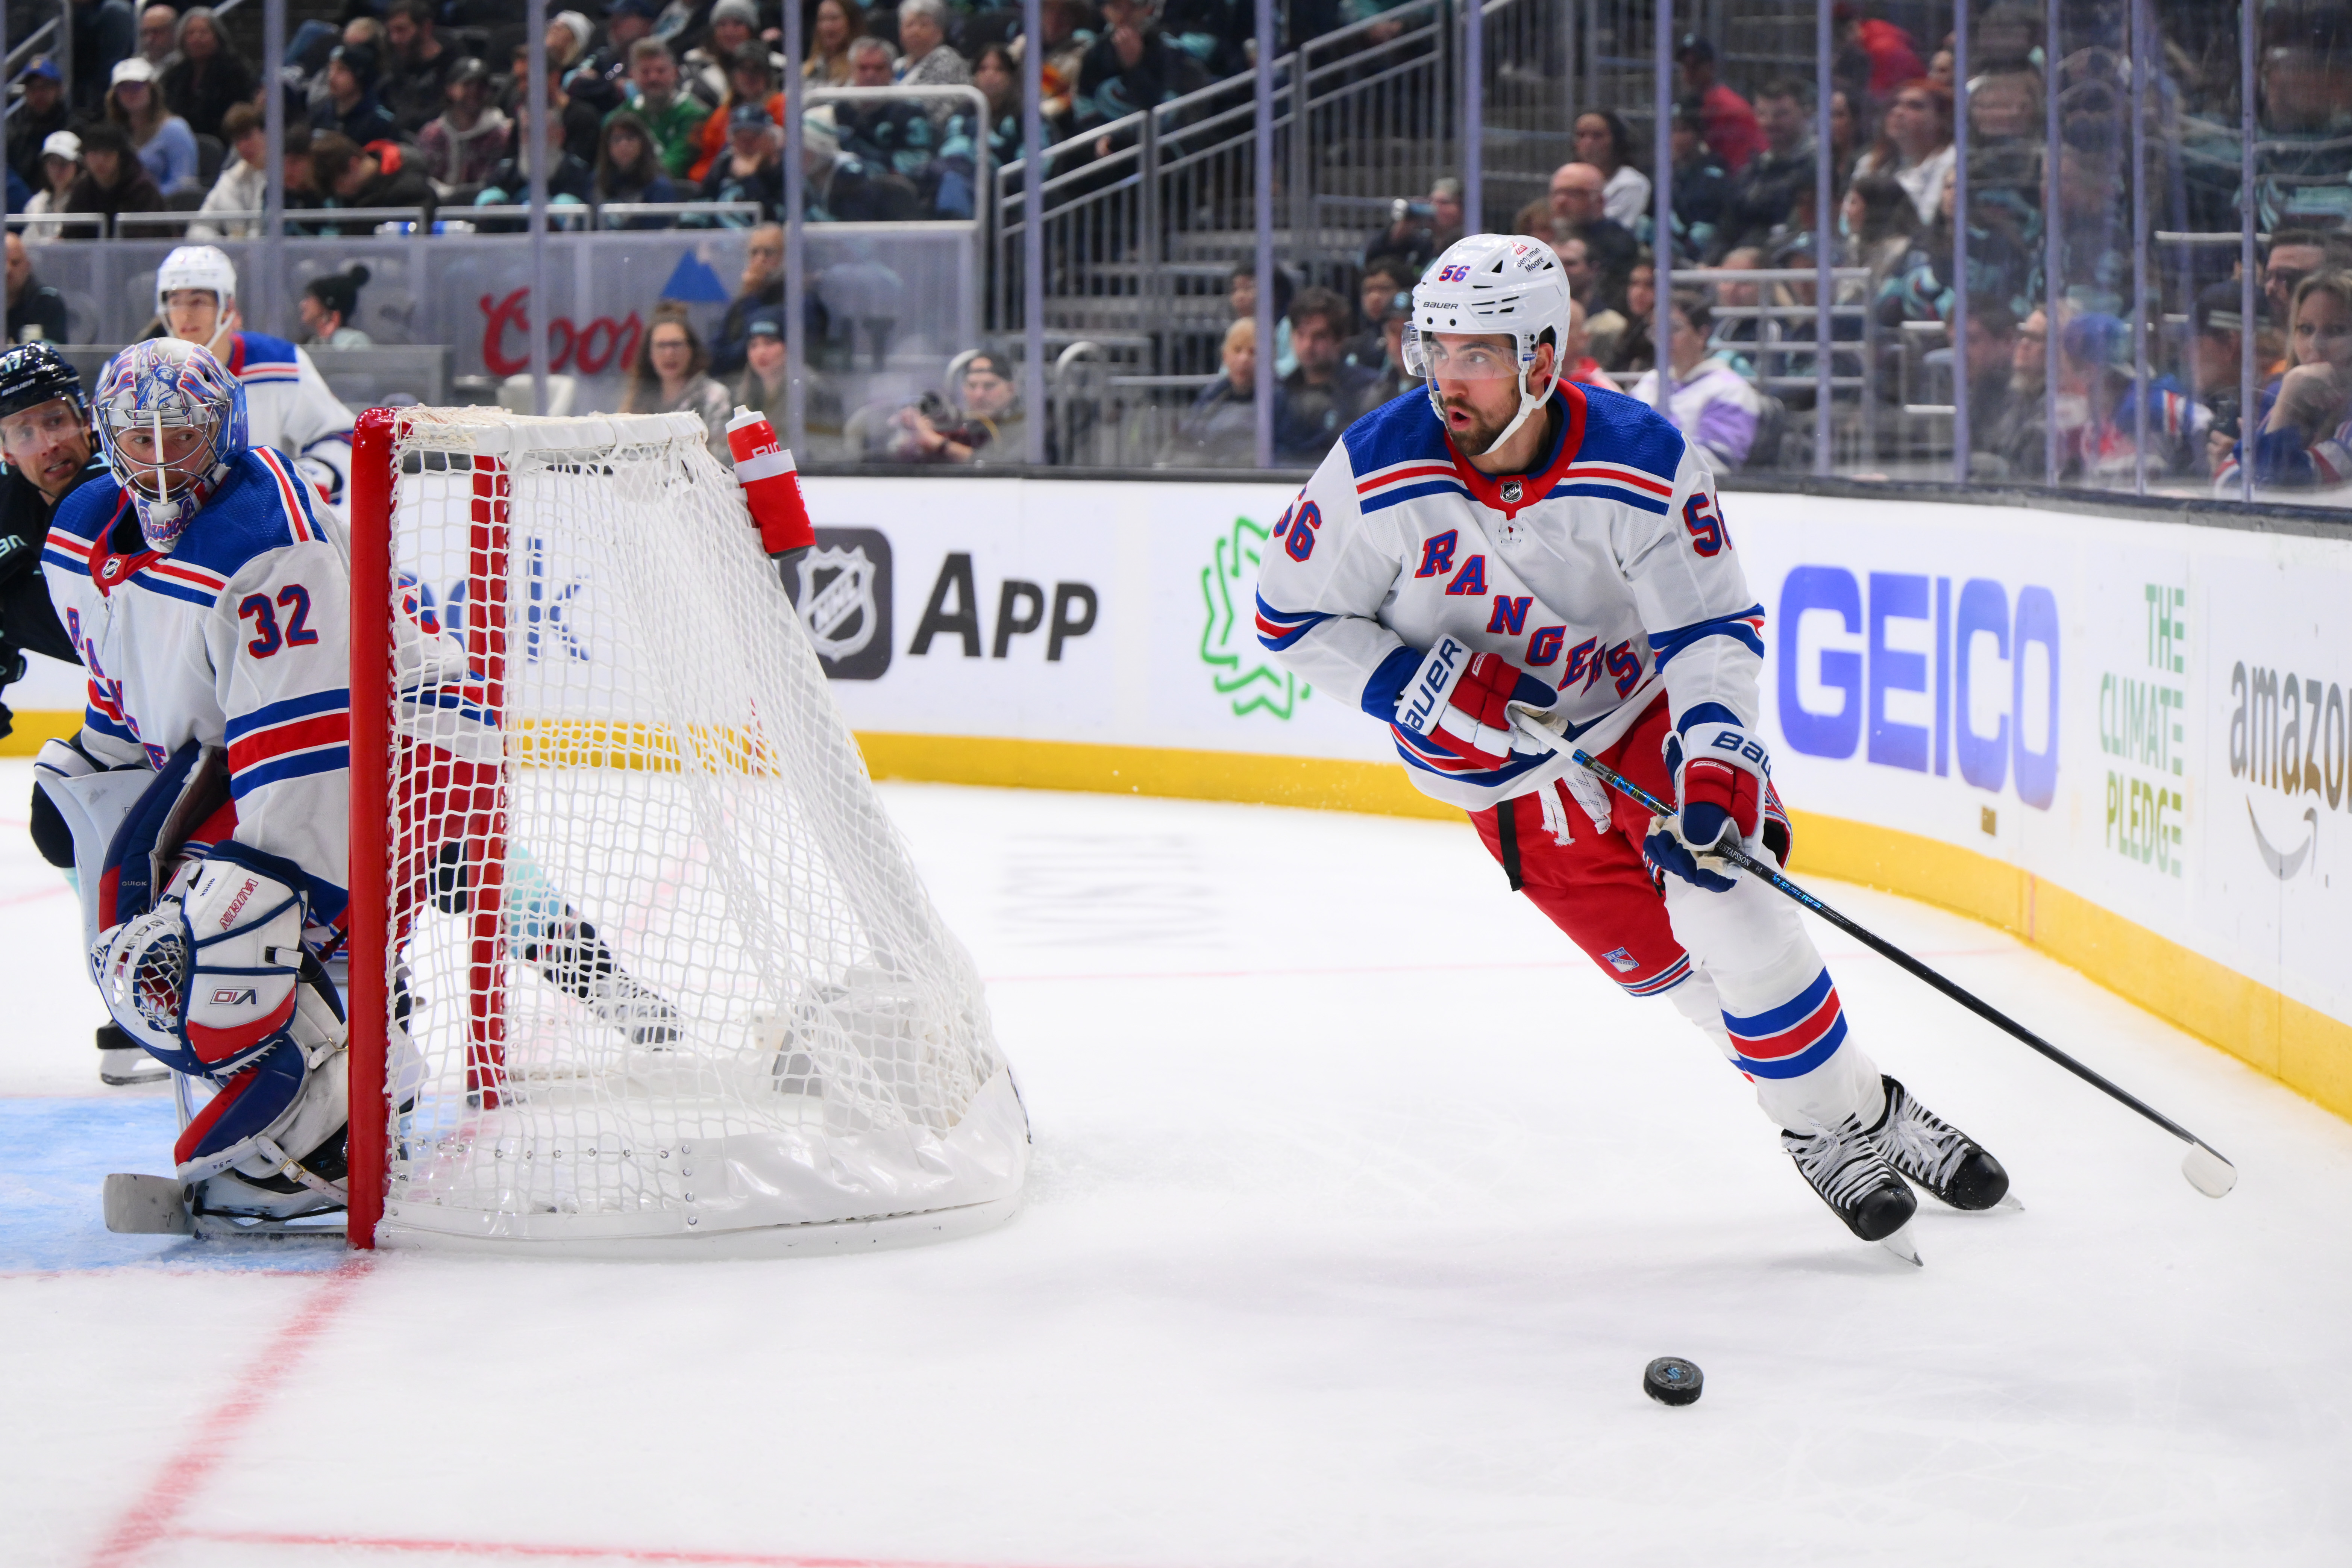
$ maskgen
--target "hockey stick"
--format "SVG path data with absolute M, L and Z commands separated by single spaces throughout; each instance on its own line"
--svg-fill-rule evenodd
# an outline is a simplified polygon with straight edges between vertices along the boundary
M 1758 878 L 1930 986 L 2189 1145 L 2181 1170 L 2191 1185 L 2209 1197 L 2220 1198 L 2232 1190 L 2238 1175 L 2232 1163 L 2185 1128 L 1933 969 L 1831 908 L 1771 866 L 1735 847 L 1706 852 Z M 1599 780 L 1660 817 L 1671 817 L 1674 808 L 1515 707 L 1514 731 L 1566 755 Z

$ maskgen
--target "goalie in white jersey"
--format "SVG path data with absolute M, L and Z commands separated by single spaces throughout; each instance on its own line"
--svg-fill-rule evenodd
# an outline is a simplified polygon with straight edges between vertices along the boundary
M 1414 292 L 1404 363 L 1428 383 L 1349 426 L 1274 531 L 1262 569 L 1256 616 L 1260 638 L 1287 668 L 1389 726 L 1408 776 L 1425 793 L 1466 810 L 1509 879 L 1633 995 L 1667 997 L 1748 1076 L 1801 1172 L 1856 1236 L 1875 1242 L 1897 1233 L 1916 1208 L 1906 1177 L 1958 1208 L 1991 1207 L 2008 1188 L 2000 1163 L 1874 1067 L 1851 1036 L 1832 980 L 1791 903 L 1706 855 L 1730 834 L 1751 854 L 1785 861 L 1790 839 L 1757 725 L 1764 612 L 1746 583 L 1705 461 L 1671 424 L 1637 400 L 1559 379 L 1570 292 L 1552 249 L 1532 237 L 1487 235 L 1462 239 L 1430 266 Z M 1660 822 L 1512 724 L 1513 707 L 1679 808 Z
M 346 1094 L 341 999 L 329 965 L 342 940 L 348 886 L 351 574 L 346 534 L 281 451 L 247 445 L 246 391 L 204 348 L 168 338 L 132 344 L 107 366 L 93 400 L 109 475 L 82 485 L 59 509 L 42 551 L 52 603 L 89 676 L 86 721 L 75 739 L 45 746 L 36 777 L 71 830 L 94 979 L 115 1022 L 158 1061 L 216 1090 L 188 1120 L 174 1148 L 175 1179 L 196 1211 L 260 1228 L 344 1205 Z M 431 799 L 399 801 L 401 889 L 422 889 L 444 912 L 460 913 L 475 879 L 461 835 L 467 810 L 487 810 L 498 782 L 501 742 L 462 647 L 410 605 L 394 619 L 398 723 L 413 746 L 430 756 Z M 503 922 L 513 951 L 634 1044 L 661 1047 L 677 1039 L 676 1011 L 624 973 L 597 934 L 518 851 L 507 869 Z M 392 911 L 401 936 L 415 910 Z

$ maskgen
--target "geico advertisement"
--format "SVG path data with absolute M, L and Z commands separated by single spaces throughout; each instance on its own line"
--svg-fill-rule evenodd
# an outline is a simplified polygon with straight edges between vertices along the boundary
M 1782 793 L 1792 806 L 1906 830 L 2006 859 L 2338 1017 L 2352 1016 L 2352 991 L 2336 959 L 2352 935 L 2352 899 L 2331 893 L 2332 856 L 2352 847 L 2351 732 L 2343 689 L 2352 675 L 2341 611 L 2352 591 L 2352 543 L 2007 509 L 1858 501 L 1734 492 L 1724 506 L 1754 591 L 1768 613 L 1764 721 Z
M 1385 761 L 1394 758 L 1381 727 L 1280 668 L 1254 635 L 1254 597 L 1260 551 L 1295 491 L 1284 486 L 810 479 L 803 485 L 819 542 L 787 585 L 854 728 L 869 731 L 990 736 Z

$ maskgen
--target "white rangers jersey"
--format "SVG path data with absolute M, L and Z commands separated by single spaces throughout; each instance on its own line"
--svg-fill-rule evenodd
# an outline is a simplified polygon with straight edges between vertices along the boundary
M 168 554 L 148 550 L 127 497 L 110 474 L 85 484 L 60 506 L 42 554 L 52 601 L 89 678 L 81 744 L 110 764 L 141 761 L 158 768 L 188 742 L 226 748 L 237 842 L 290 861 L 306 874 L 312 921 L 336 922 L 347 903 L 349 734 L 349 563 L 347 541 L 283 453 L 257 447 L 240 458 Z
M 320 488 L 339 516 L 345 515 L 354 416 L 336 397 L 305 351 L 285 340 L 241 331 L 228 334 L 222 363 L 243 384 L 247 407 L 248 438 L 253 447 L 272 447 L 295 459 L 298 470 Z
M 1396 723 L 1398 698 L 1430 647 L 1447 633 L 1475 651 L 1496 654 L 1557 691 L 1551 712 L 1567 720 L 1569 735 L 1596 755 L 1630 727 L 1663 686 L 1677 725 L 1697 714 L 1752 726 L 1758 719 L 1763 611 L 1746 584 L 1717 502 L 1713 476 L 1675 427 L 1632 397 L 1566 383 L 1554 395 L 1560 440 L 1530 474 L 1484 476 L 1458 456 L 1423 392 L 1415 389 L 1356 421 L 1329 453 L 1276 530 L 1265 550 L 1257 596 L 1258 636 L 1286 668 L 1389 725 L 1410 777 L 1426 795 L 1475 812 L 1541 786 L 1568 767 L 1558 753 L 1515 752 L 1493 769 L 1452 755 Z

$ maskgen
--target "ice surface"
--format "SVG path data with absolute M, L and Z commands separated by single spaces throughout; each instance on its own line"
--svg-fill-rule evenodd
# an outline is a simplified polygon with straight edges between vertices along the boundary
M 25 763 L 0 766 L 0 926 L 11 1029 L 0 1072 L 0 1563 L 836 1563 L 1154 1568 L 1292 1564 L 2342 1563 L 2352 1559 L 2351 1126 L 1982 926 L 1881 895 L 1824 884 L 1826 895 L 2230 1152 L 2244 1179 L 2219 1204 L 2178 1179 L 2179 1144 L 1822 927 L 1857 1040 L 2007 1163 L 2027 1211 L 1918 1216 L 1923 1270 L 1846 1237 L 1793 1172 L 1738 1079 L 1664 1004 L 1631 1002 L 1517 899 L 1464 826 L 1202 804 L 897 785 L 886 792 L 950 922 L 977 954 L 1036 1130 L 1029 1208 L 1004 1230 L 942 1247 L 864 1257 L 673 1267 L 247 1253 L 101 1230 L 100 1177 L 165 1165 L 171 1110 L 157 1090 L 100 1090 L 70 900 L 22 835 Z M 1643 1366 L 1664 1353 L 1705 1368 L 1706 1398 L 1681 1410 L 1643 1397 Z

